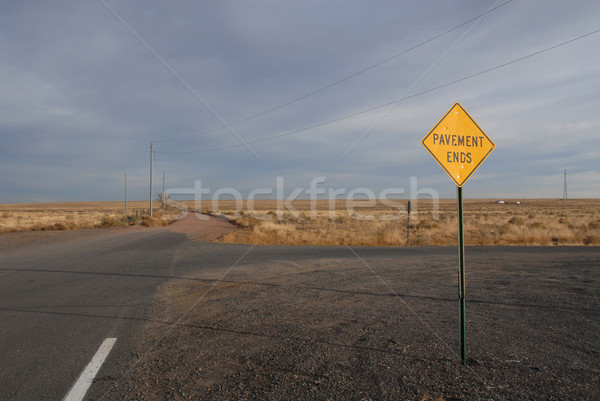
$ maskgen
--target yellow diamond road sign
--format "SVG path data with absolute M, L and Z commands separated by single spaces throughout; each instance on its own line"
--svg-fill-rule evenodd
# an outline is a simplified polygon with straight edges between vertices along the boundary
M 473 173 L 493 150 L 495 145 L 460 104 L 456 102 L 446 114 L 422 140 L 423 145 L 459 187 L 463 186 Z

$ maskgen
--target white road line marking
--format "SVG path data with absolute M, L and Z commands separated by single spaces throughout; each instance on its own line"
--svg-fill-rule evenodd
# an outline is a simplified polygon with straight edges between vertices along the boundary
M 90 362 L 82 372 L 73 386 L 63 400 L 64 401 L 82 401 L 94 378 L 117 340 L 116 338 L 106 338 Z

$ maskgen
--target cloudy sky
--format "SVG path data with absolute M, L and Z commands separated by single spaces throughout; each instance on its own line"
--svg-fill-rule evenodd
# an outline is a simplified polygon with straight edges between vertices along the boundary
M 326 177 L 322 188 L 350 190 L 365 187 L 377 194 L 387 188 L 402 188 L 410 196 L 410 177 L 417 177 L 419 188 L 432 187 L 443 197 L 455 197 L 455 186 L 419 142 L 454 103 L 459 101 L 495 143 L 496 149 L 464 187 L 465 197 L 562 197 L 564 168 L 568 170 L 569 197 L 600 197 L 600 32 L 585 36 L 600 29 L 600 2 L 591 0 L 573 2 L 524 0 L 399 2 L 379 1 L 224 1 L 213 2 L 127 0 L 27 1 L 3 2 L 0 18 L 0 157 L 3 173 L 0 179 L 0 203 L 123 199 L 123 174 L 127 173 L 129 200 L 149 198 L 149 145 L 155 141 L 155 188 L 158 193 L 164 169 L 168 188 L 193 188 L 197 179 L 213 193 L 220 188 L 234 188 L 245 195 L 255 188 L 275 188 L 278 175 L 282 177 L 287 191 L 308 186 L 314 177 Z M 577 40 L 524 59 L 514 61 L 576 38 Z

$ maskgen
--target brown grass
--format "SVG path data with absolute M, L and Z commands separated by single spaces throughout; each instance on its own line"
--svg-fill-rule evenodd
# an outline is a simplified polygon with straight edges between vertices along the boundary
M 0 233 L 26 231 L 73 230 L 78 229 L 137 226 L 160 226 L 167 225 L 175 219 L 179 211 L 170 207 L 164 215 L 160 212 L 154 212 L 152 218 L 148 213 L 148 202 L 128 202 L 128 212 L 125 216 L 122 202 L 65 202 L 63 203 L 28 204 L 6 204 L 0 205 Z
M 293 202 L 294 211 L 286 210 L 278 213 L 276 201 L 256 201 L 253 213 L 249 212 L 245 203 L 242 212 L 236 212 L 234 201 L 222 201 L 217 204 L 204 205 L 203 212 L 222 214 L 242 228 L 224 237 L 221 242 L 231 243 L 282 245 L 340 245 L 363 246 L 446 245 L 457 245 L 457 209 L 455 200 L 440 200 L 439 213 L 435 212 L 431 201 L 419 200 L 417 213 L 411 213 L 409 237 L 407 241 L 407 218 L 405 209 L 398 206 L 355 201 L 353 210 L 347 211 L 345 201 L 338 201 L 333 204 L 326 200 L 317 202 L 316 209 L 311 209 L 310 200 Z M 580 199 L 565 201 L 546 199 L 513 201 L 498 205 L 490 200 L 465 200 L 465 244 L 470 245 L 600 245 L 600 199 Z
M 355 201 L 350 205 L 345 201 L 318 200 L 314 206 L 308 199 L 295 201 L 290 205 L 296 210 L 278 210 L 278 203 L 274 200 L 255 201 L 252 214 L 248 209 L 246 201 L 238 211 L 234 201 L 204 202 L 198 210 L 206 213 L 223 215 L 242 228 L 225 236 L 221 241 L 227 243 L 283 245 L 381 246 L 430 245 L 457 245 L 457 221 L 456 200 L 440 200 L 438 214 L 430 200 L 419 200 L 417 206 L 413 200 L 413 212 L 410 217 L 410 236 L 407 242 L 406 200 L 389 205 L 379 201 L 372 204 L 366 201 Z M 565 201 L 549 199 L 521 200 L 519 205 L 515 200 L 505 204 L 497 204 L 490 200 L 465 200 L 465 244 L 471 245 L 600 245 L 600 199 L 577 199 Z M 129 202 L 129 213 L 125 217 L 122 202 L 92 202 L 0 205 L 0 232 L 36 230 L 65 230 L 98 227 L 115 227 L 133 225 L 155 226 L 169 224 L 176 216 L 178 210 L 170 209 L 164 219 L 161 213 L 155 212 L 153 218 L 147 215 L 147 202 Z M 199 206 L 191 202 L 182 202 L 192 210 Z

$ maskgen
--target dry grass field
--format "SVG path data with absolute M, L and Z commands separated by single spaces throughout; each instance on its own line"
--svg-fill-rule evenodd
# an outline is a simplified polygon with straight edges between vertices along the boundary
M 25 231 L 54 230 L 68 230 L 92 228 L 114 227 L 136 225 L 151 226 L 166 225 L 175 219 L 178 212 L 171 209 L 164 216 L 160 213 L 153 213 L 152 218 L 148 214 L 148 202 L 128 202 L 128 212 L 125 216 L 123 202 L 72 202 L 50 203 L 18 204 L 0 204 L 0 233 Z M 157 209 L 161 204 L 157 202 Z
M 221 242 L 284 245 L 298 244 L 307 245 L 397 246 L 412 245 L 457 245 L 457 210 L 456 199 L 440 200 L 437 210 L 431 200 L 412 201 L 412 212 L 410 216 L 410 232 L 407 239 L 407 224 L 406 201 L 387 200 L 386 203 L 365 201 L 318 201 L 311 205 L 311 200 L 293 201 L 290 207 L 278 207 L 277 201 L 256 201 L 251 209 L 245 202 L 238 210 L 234 201 L 221 201 L 217 204 L 204 203 L 202 210 L 207 213 L 223 215 L 243 228 L 224 237 Z M 551 199 L 530 199 L 508 200 L 501 204 L 485 199 L 471 199 L 464 202 L 465 244 L 473 245 L 600 245 L 600 199 L 575 199 L 566 201 Z
M 410 231 L 407 239 L 407 225 L 406 200 L 362 201 L 297 200 L 285 205 L 273 200 L 258 200 L 252 203 L 244 202 L 238 205 L 232 200 L 222 200 L 217 203 L 205 201 L 198 205 L 191 201 L 182 202 L 188 209 L 225 217 L 241 228 L 219 240 L 225 243 L 245 243 L 275 245 L 388 246 L 453 245 L 457 244 L 457 214 L 456 199 L 440 200 L 437 209 L 431 200 L 412 201 L 412 211 L 410 217 Z M 486 199 L 467 199 L 465 203 L 465 243 L 469 245 L 600 245 L 600 199 L 576 199 L 565 201 L 550 199 L 530 199 L 508 200 L 502 205 Z M 148 201 L 128 202 L 128 216 L 124 215 L 123 202 L 77 202 L 34 204 L 0 204 L 0 232 L 39 230 L 63 230 L 134 225 L 154 226 L 167 224 L 175 219 L 178 211 L 170 208 L 164 217 L 159 211 L 161 204 L 156 201 L 153 219 L 148 214 Z

